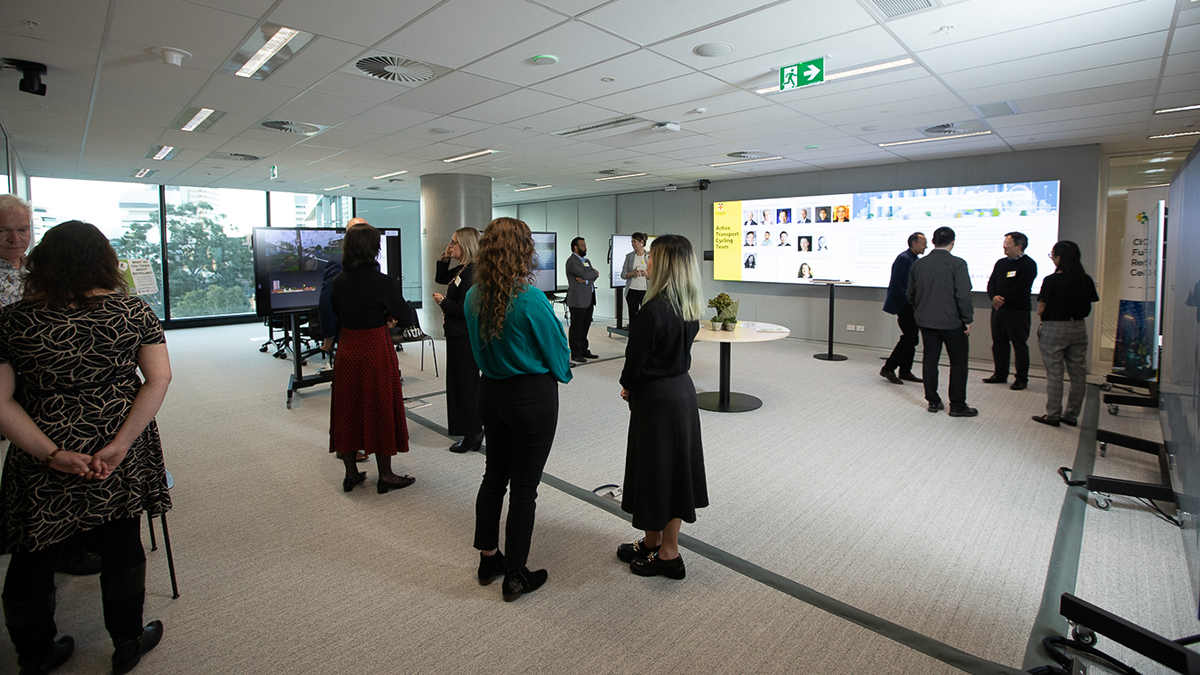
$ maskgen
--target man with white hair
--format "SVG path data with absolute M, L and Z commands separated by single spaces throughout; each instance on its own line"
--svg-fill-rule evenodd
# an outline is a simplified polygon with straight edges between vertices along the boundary
M 31 237 L 32 208 L 28 202 L 14 195 L 5 194 L 0 196 L 0 307 L 16 302 L 22 297 L 23 280 L 26 272 L 25 263 L 25 254 L 30 245 Z

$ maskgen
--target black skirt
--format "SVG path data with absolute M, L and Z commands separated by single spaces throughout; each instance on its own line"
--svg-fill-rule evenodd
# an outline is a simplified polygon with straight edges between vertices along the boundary
M 482 432 L 477 402 L 480 382 L 480 373 L 473 356 L 468 336 L 464 334 L 460 336 L 447 336 L 446 397 L 448 412 L 448 434 L 459 436 L 471 436 Z
M 703 459 L 700 421 L 695 388 L 689 375 L 685 373 L 674 377 L 650 379 L 629 392 L 631 413 L 628 435 L 626 464 L 621 508 L 634 516 L 632 520 L 634 528 L 651 531 L 661 531 L 671 519 L 678 518 L 691 524 L 696 521 L 696 509 L 709 505 Z

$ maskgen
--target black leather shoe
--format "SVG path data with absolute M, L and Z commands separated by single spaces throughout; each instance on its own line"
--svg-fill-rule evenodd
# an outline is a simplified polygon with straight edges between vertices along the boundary
M 1053 427 L 1059 427 L 1061 422 L 1060 419 L 1051 418 L 1046 415 L 1038 415 L 1031 418 L 1033 421 Z M 1074 424 L 1070 425 L 1074 427 Z
M 586 359 L 598 359 L 601 357 L 600 356 L 593 353 L 589 351 L 589 352 L 584 353 L 583 356 Z
M 617 556 L 623 563 L 631 563 L 635 558 L 644 557 L 650 554 L 658 551 L 660 547 L 649 547 L 645 544 L 644 539 L 640 539 L 632 543 L 624 543 L 618 546 L 617 552 Z
M 928 412 L 932 413 L 936 413 L 944 409 L 944 404 L 941 400 L 934 402 L 929 402 L 927 408 Z
M 1068 419 L 1064 417 L 1059 420 L 1061 424 L 1064 424 L 1072 427 L 1076 427 L 1078 423 L 1077 420 Z
M 902 385 L 903 381 L 898 377 L 896 376 L 895 372 L 884 367 L 879 372 L 880 376 L 892 383 Z
M 355 477 L 348 477 L 344 478 L 342 486 L 344 492 L 351 492 L 356 485 L 365 481 L 366 476 L 366 472 L 356 472 Z
M 163 635 L 163 625 L 161 621 L 155 620 L 145 626 L 143 633 L 137 638 L 115 642 L 115 650 L 112 657 L 113 675 L 123 675 L 131 671 L 138 665 L 140 658 L 158 645 Z
M 472 451 L 477 451 L 481 447 L 484 436 L 482 432 L 471 436 L 467 436 L 450 446 L 449 451 L 456 453 L 464 453 Z
M 899 379 L 910 382 L 919 383 L 923 383 L 923 379 L 918 377 L 910 371 L 908 372 L 899 372 Z
M 1026 381 L 1016 380 L 1010 387 L 1010 389 L 1015 390 L 1022 390 L 1026 389 L 1028 385 Z
M 506 572 L 504 565 L 504 558 L 502 552 L 498 551 L 494 554 L 489 556 L 480 553 L 480 562 L 477 576 L 480 585 L 484 586 L 488 585 L 494 581 L 496 577 Z
M 630 569 L 633 573 L 643 576 L 654 576 L 659 575 L 676 580 L 683 580 L 687 573 L 681 556 L 671 560 L 662 560 L 658 558 L 658 552 L 654 552 L 643 558 L 635 558 L 630 564 Z
M 571 361 L 577 363 L 584 363 L 587 361 L 583 356 L 573 355 L 570 358 Z
M 20 675 L 45 675 L 56 669 L 68 660 L 73 653 L 74 647 L 73 637 L 65 635 L 55 640 L 51 653 L 36 661 L 17 659 L 20 666 Z
M 415 477 L 407 476 L 400 476 L 396 482 L 388 481 L 381 479 L 377 481 L 377 493 L 384 494 L 391 490 L 396 490 L 404 488 L 414 483 Z
M 974 408 L 963 405 L 965 406 L 957 407 L 951 406 L 948 415 L 952 417 L 973 417 L 978 415 L 978 410 Z
M 994 375 L 986 378 L 982 378 L 982 382 L 987 383 L 1003 383 L 1007 382 L 1007 377 L 1005 376 Z
M 511 602 L 516 600 L 526 593 L 530 593 L 540 588 L 549 579 L 546 569 L 531 571 L 524 567 L 519 570 L 511 570 L 506 572 L 502 587 L 503 598 L 505 602 Z

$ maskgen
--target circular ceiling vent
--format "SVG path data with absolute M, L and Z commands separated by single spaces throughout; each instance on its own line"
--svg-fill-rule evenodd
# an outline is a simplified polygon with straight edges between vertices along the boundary
M 774 156 L 770 153 L 756 150 L 748 150 L 746 151 L 739 151 L 728 153 L 726 156 L 733 159 L 760 159 Z
M 434 69 L 429 65 L 419 61 L 400 57 L 379 55 L 362 58 L 355 63 L 355 67 L 362 73 L 371 77 L 385 81 L 415 83 L 424 82 L 434 78 L 436 74 Z
M 307 135 L 315 134 L 321 131 L 321 127 L 311 124 L 281 120 L 269 120 L 261 123 L 261 126 L 267 129 L 289 133 L 293 133 Z
M 932 136 L 946 136 L 970 133 L 975 133 L 987 129 L 984 124 L 977 122 L 956 122 L 932 126 L 922 129 L 923 133 Z
M 261 157 L 249 154 L 242 153 L 222 152 L 214 152 L 212 156 L 216 158 L 226 159 L 239 162 L 254 162 L 262 159 Z

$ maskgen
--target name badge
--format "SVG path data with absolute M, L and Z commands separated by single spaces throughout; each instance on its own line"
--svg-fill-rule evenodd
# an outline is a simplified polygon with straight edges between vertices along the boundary
M 456 277 L 453 282 L 455 286 L 460 286 L 461 284 L 461 277 Z
M 591 267 L 590 262 L 591 261 L 585 260 L 583 264 L 584 264 L 584 266 L 589 268 Z
M 1014 270 L 1012 271 L 1007 272 L 1006 276 L 1009 278 L 1015 277 L 1016 275 L 1016 271 Z

